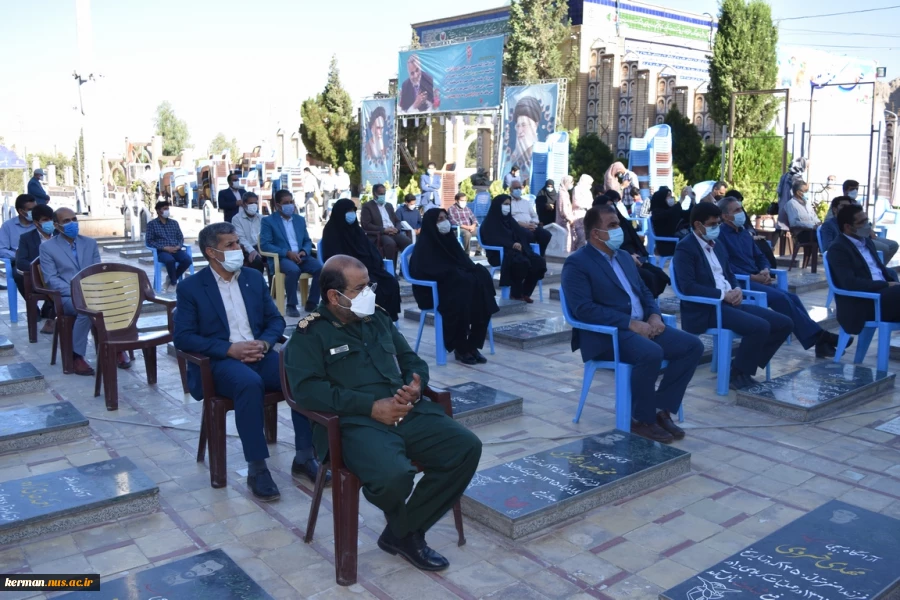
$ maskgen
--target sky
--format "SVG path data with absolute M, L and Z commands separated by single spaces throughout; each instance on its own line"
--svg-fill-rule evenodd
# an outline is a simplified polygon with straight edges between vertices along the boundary
M 237 138 L 243 151 L 273 139 L 279 126 L 293 132 L 299 124 L 299 104 L 323 90 L 331 55 L 337 56 L 342 82 L 356 103 L 376 92 L 387 91 L 388 79 L 397 75 L 397 51 L 410 42 L 410 23 L 436 19 L 507 4 L 504 0 L 456 0 L 452 3 L 354 0 L 258 0 L 250 3 L 234 0 L 92 0 L 91 8 L 96 72 L 101 75 L 96 104 L 85 108 L 98 116 L 96 142 L 110 157 L 124 152 L 124 140 L 150 141 L 156 107 L 166 99 L 187 123 L 199 156 L 218 132 Z M 75 0 L 2 0 L 0 28 L 4 59 L 0 63 L 0 136 L 32 151 L 72 151 L 79 130 L 78 91 L 72 75 L 78 68 L 75 22 Z M 874 59 L 887 68 L 888 79 L 900 77 L 900 9 L 888 11 L 782 21 L 780 35 L 781 45 L 811 45 L 822 50 Z M 838 0 L 819 0 L 814 3 L 771 0 L 775 19 L 892 6 L 892 0 L 861 0 L 856 4 Z M 718 13 L 717 0 L 656 0 L 658 5 L 698 13 Z

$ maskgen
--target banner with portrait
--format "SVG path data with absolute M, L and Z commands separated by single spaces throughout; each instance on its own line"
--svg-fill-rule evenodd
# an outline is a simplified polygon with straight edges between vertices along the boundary
M 450 45 L 405 51 L 399 54 L 398 84 L 400 91 L 398 103 L 398 115 L 423 114 L 497 108 L 500 104 L 504 35 Z
M 526 186 L 530 180 L 532 172 L 532 153 L 535 142 L 545 142 L 549 134 L 555 131 L 556 123 L 559 83 L 550 83 L 508 87 L 505 90 L 502 117 L 503 130 L 500 151 L 500 170 L 497 178 L 501 180 L 516 165 L 519 169 L 519 180 Z
M 395 153 L 395 98 L 363 100 L 361 110 L 362 114 L 361 133 L 361 181 L 363 185 L 389 182 L 393 181 Z

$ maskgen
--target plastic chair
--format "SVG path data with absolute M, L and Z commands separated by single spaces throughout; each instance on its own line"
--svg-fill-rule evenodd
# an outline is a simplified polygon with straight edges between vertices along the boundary
M 672 256 L 663 257 L 655 255 L 656 242 L 670 242 L 676 244 L 680 241 L 679 238 L 671 237 L 660 237 L 656 236 L 654 231 L 651 217 L 646 219 L 646 227 L 647 249 L 651 259 L 651 263 L 660 268 L 665 268 L 666 263 L 671 261 Z
M 711 364 L 711 371 L 717 374 L 717 395 L 727 396 L 729 392 L 730 376 L 730 368 L 733 342 L 735 338 L 740 337 L 731 330 L 722 328 L 722 300 L 704 297 L 688 296 L 682 293 L 678 285 L 673 261 L 669 273 L 672 289 L 678 300 L 715 306 L 717 327 L 708 329 L 705 333 L 713 337 L 713 354 Z M 765 293 L 743 290 L 744 300 L 764 308 L 768 307 Z M 770 381 L 770 365 L 766 364 L 766 381 Z
M 640 236 L 647 236 L 648 223 L 651 217 L 646 216 L 641 216 L 642 202 L 636 202 L 632 207 L 632 211 L 630 220 L 638 223 L 639 227 L 636 231 Z
M 575 329 L 610 335 L 612 339 L 614 357 L 613 361 L 585 361 L 583 383 L 579 403 L 573 423 L 578 423 L 596 371 L 601 368 L 614 371 L 616 397 L 616 428 L 625 431 L 630 431 L 631 427 L 632 402 L 631 379 L 633 365 L 620 362 L 619 357 L 618 331 L 617 327 L 590 324 L 575 320 L 571 314 L 566 303 L 564 290 L 560 288 L 560 301 L 564 318 L 567 323 Z M 676 318 L 672 315 L 662 315 L 663 321 L 667 327 L 677 327 Z M 683 404 L 679 407 L 678 418 L 679 422 L 683 422 L 684 418 Z M 662 368 L 667 367 L 667 361 L 662 361 Z
M 504 248 L 500 246 L 485 246 L 480 237 L 480 226 L 476 231 L 477 240 L 479 245 L 485 252 L 489 251 L 498 251 L 501 265 L 504 257 Z M 506 299 L 510 298 L 510 286 L 502 286 L 500 289 L 502 298 Z M 495 266 L 487 265 L 492 277 L 501 270 L 500 266 Z M 538 281 L 539 299 L 543 303 L 543 283 L 541 279 Z M 540 247 L 536 242 L 529 245 L 535 254 L 540 254 Z
M 154 272 L 153 289 L 155 293 L 160 293 L 162 290 L 162 264 L 158 259 L 158 249 L 147 246 L 147 249 L 151 251 L 152 253 L 154 265 Z M 191 259 L 191 264 L 189 268 L 189 273 L 194 276 L 194 268 L 192 250 L 191 246 L 187 245 L 182 245 L 182 249 L 185 250 L 188 255 Z M 171 282 L 175 284 L 179 282 Z
M 434 321 L 436 352 L 437 365 L 446 365 L 447 355 L 443 337 L 443 317 L 437 309 L 439 303 L 437 282 L 415 279 L 409 274 L 409 260 L 414 246 L 410 245 L 403 252 L 400 258 L 402 274 L 405 280 L 412 284 L 430 288 L 432 294 L 433 308 L 429 309 L 420 309 L 420 317 L 416 343 L 414 351 L 418 352 L 427 314 L 432 313 L 434 317 Z M 489 319 L 488 332 L 491 356 L 495 354 L 492 323 Z
M 826 252 L 823 256 L 823 262 L 829 287 L 833 291 L 835 296 L 843 296 L 873 300 L 875 310 L 875 319 L 871 321 L 866 321 L 862 331 L 858 336 L 856 353 L 854 359 L 854 364 L 860 364 L 864 359 L 876 330 L 878 335 L 877 370 L 887 372 L 890 355 L 891 332 L 900 330 L 900 322 L 886 322 L 881 320 L 881 295 L 877 293 L 865 292 L 857 292 L 835 288 L 829 266 Z M 836 350 L 834 362 L 839 363 L 848 344 L 850 335 L 840 326 L 838 346 Z
M 474 202 L 473 212 L 476 218 L 480 223 L 487 214 L 491 204 L 491 195 L 487 192 L 479 192 L 475 195 Z
M 271 270 L 271 295 L 275 303 L 282 315 L 285 315 L 286 305 L 286 293 L 284 281 L 285 279 L 284 273 L 280 271 L 280 258 L 277 253 L 270 253 L 259 251 L 260 256 L 264 257 L 273 261 L 274 266 Z M 305 305 L 307 301 L 308 297 L 310 281 L 312 277 L 310 273 L 301 273 L 298 283 L 300 290 L 300 300 L 301 304 Z
M 18 322 L 18 314 L 17 309 L 18 291 L 14 277 L 15 272 L 13 264 L 13 259 L 5 258 L 3 260 L 5 268 L 8 302 L 10 314 L 10 320 L 13 324 Z

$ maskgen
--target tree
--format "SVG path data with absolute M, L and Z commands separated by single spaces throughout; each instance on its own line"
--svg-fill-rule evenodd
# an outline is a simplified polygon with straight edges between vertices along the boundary
M 208 149 L 208 154 L 220 155 L 226 150 L 230 151 L 229 152 L 230 163 L 237 163 L 240 158 L 239 146 L 237 142 L 236 138 L 232 138 L 230 143 L 223 133 L 219 132 L 210 143 Z
M 573 46 L 570 42 L 571 30 L 571 23 L 568 17 L 568 3 L 555 0 L 513 0 L 510 7 L 509 30 L 504 55 L 504 69 L 508 82 L 525 83 L 534 83 L 543 79 L 554 79 L 571 77 L 577 62 L 573 61 L 574 53 L 566 53 L 567 44 Z
M 313 158 L 332 165 L 344 160 L 347 154 L 346 146 L 354 123 L 352 101 L 349 94 L 341 85 L 336 57 L 332 56 L 327 82 L 322 93 L 303 102 L 301 106 L 302 123 L 299 131 L 303 142 L 308 152 Z
M 164 101 L 156 108 L 155 125 L 155 134 L 163 137 L 163 156 L 177 156 L 180 152 L 187 147 L 190 140 L 190 136 L 186 122 L 177 117 L 172 106 L 168 101 Z
M 83 129 L 81 129 L 79 138 L 77 142 L 77 147 L 73 153 L 72 159 L 74 166 L 74 171 L 73 176 L 75 185 L 78 186 L 82 180 L 80 177 L 84 159 L 84 142 Z
M 711 117 L 719 124 L 729 124 L 731 95 L 735 91 L 763 90 L 775 88 L 777 79 L 776 47 L 778 39 L 777 29 L 772 21 L 770 6 L 763 0 L 722 0 L 717 33 L 709 68 L 710 80 L 708 97 Z M 770 95 L 737 96 L 734 128 L 736 137 L 746 137 L 768 130 L 776 113 L 777 101 Z
M 611 149 L 596 134 L 591 133 L 579 138 L 578 131 L 574 129 L 570 136 L 570 171 L 577 182 L 582 174 L 588 174 L 597 182 L 602 183 L 603 174 L 615 160 Z
M 666 116 L 665 123 L 670 126 L 673 140 L 673 164 L 682 174 L 689 175 L 701 157 L 704 145 L 702 137 L 695 125 L 674 106 L 673 106 Z

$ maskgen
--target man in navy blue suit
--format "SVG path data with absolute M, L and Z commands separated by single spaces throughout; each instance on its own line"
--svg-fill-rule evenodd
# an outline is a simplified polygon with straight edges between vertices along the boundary
M 562 272 L 562 285 L 568 309 L 575 319 L 591 324 L 616 327 L 618 331 L 619 360 L 633 366 L 631 382 L 633 409 L 632 433 L 666 444 L 683 437 L 686 433 L 673 422 L 671 415 L 678 412 L 685 392 L 703 352 L 703 346 L 698 337 L 664 325 L 657 302 L 639 276 L 635 259 L 620 248 L 624 238 L 616 209 L 608 204 L 591 208 L 584 217 L 585 233 L 589 243 L 566 259 Z M 574 329 L 572 339 L 572 350 L 580 349 L 585 362 L 593 360 L 610 361 L 614 359 L 612 340 L 608 335 Z M 669 361 L 658 389 L 656 384 L 663 360 Z
M 284 275 L 286 294 L 286 316 L 299 318 L 297 286 L 302 273 L 308 273 L 312 275 L 308 298 L 304 308 L 308 312 L 312 312 L 318 304 L 320 295 L 319 286 L 319 275 L 323 264 L 311 255 L 312 242 L 308 234 L 305 219 L 296 213 L 292 194 L 287 190 L 280 190 L 275 194 L 274 205 L 276 212 L 262 220 L 260 234 L 260 248 L 263 252 L 279 254 L 279 268 Z M 274 272 L 274 261 L 269 260 L 269 273 Z
M 246 193 L 245 189 L 240 187 L 238 173 L 231 173 L 227 176 L 228 188 L 220 190 L 218 193 L 217 204 L 218 208 L 222 210 L 224 214 L 224 221 L 231 222 L 241 205 L 241 201 L 244 193 Z
M 276 500 L 281 496 L 265 462 L 269 455 L 263 428 L 263 403 L 265 392 L 281 390 L 278 353 L 272 349 L 283 334 L 286 324 L 272 300 L 263 276 L 254 269 L 242 269 L 243 253 L 233 224 L 223 222 L 207 226 L 199 234 L 198 244 L 201 252 L 209 262 L 209 266 L 177 287 L 177 310 L 175 316 L 174 345 L 180 350 L 209 356 L 217 394 L 232 398 L 234 403 L 235 421 L 248 465 L 248 485 L 255 497 L 265 501 Z M 314 481 L 320 467 L 313 450 L 310 424 L 307 419 L 295 411 L 291 411 L 295 437 L 295 456 L 291 471 L 294 478 L 307 477 Z M 192 397 L 203 398 L 199 368 L 189 364 L 188 381 Z
M 732 361 L 729 386 L 735 390 L 758 384 L 753 378 L 757 369 L 766 366 L 791 332 L 794 325 L 790 318 L 769 309 L 743 303 L 743 295 L 730 268 L 728 253 L 724 245 L 715 243 L 719 236 L 722 212 L 715 203 L 701 202 L 694 206 L 690 216 L 693 231 L 677 244 L 673 259 L 677 286 L 684 295 L 721 299 L 722 327 L 733 331 L 743 339 Z M 682 328 L 690 333 L 700 334 L 717 326 L 716 307 L 712 305 L 681 301 Z

